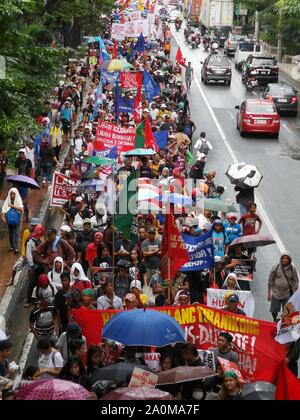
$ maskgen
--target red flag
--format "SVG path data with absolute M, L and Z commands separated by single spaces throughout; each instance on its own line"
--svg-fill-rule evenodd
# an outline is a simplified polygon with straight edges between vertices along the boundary
M 176 58 L 175 58 L 178 63 L 183 66 L 186 67 L 186 59 L 184 58 L 181 50 L 179 46 L 176 54 Z
M 176 274 L 182 266 L 186 263 L 190 261 L 189 255 L 178 228 L 176 224 L 174 216 L 171 211 L 166 217 L 163 238 L 162 247 L 161 271 L 163 279 L 168 279 L 169 273 L 172 280 L 175 278 Z M 169 269 L 168 265 L 170 265 L 170 274 Z
M 289 369 L 286 363 L 282 362 L 278 378 L 276 391 L 275 400 L 300 400 L 300 380 L 296 378 L 296 377 Z
M 136 124 L 140 124 L 141 120 L 142 108 L 142 88 L 138 88 L 137 93 L 135 100 L 134 107 L 134 120 Z
M 114 45 L 113 50 L 112 59 L 117 59 L 118 55 L 117 44 L 116 40 L 114 40 Z
M 156 140 L 154 136 L 148 119 L 146 119 L 145 122 L 145 148 L 150 148 L 157 152 L 159 151 L 158 144 L 157 146 Z

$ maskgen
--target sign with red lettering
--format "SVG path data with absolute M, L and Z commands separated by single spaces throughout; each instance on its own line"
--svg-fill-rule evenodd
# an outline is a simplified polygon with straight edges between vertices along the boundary
M 232 291 L 220 289 L 207 289 L 207 305 L 214 308 L 219 309 L 226 306 L 225 299 L 227 294 L 233 293 L 238 295 L 240 300 L 239 304 L 239 308 L 245 312 L 248 317 L 253 317 L 255 309 L 255 301 L 253 295 L 251 291 L 239 291 L 241 290 Z
M 130 389 L 132 387 L 138 388 L 143 387 L 149 388 L 153 388 L 157 385 L 158 379 L 158 375 L 152 373 L 136 367 L 133 372 L 129 385 Z
M 134 149 L 135 145 L 135 141 L 136 129 L 132 127 L 126 129 L 116 125 L 103 121 L 102 120 L 97 129 L 96 138 L 94 145 L 94 150 L 102 150 L 118 146 L 118 153 L 126 152 Z
M 120 78 L 121 88 L 124 89 L 135 89 L 140 88 L 142 87 L 143 79 L 143 73 L 141 72 L 121 72 L 120 74 Z
M 57 207 L 61 207 L 71 198 L 71 194 L 73 189 L 76 185 L 77 181 L 61 173 L 55 172 L 53 176 L 52 189 L 50 205 Z

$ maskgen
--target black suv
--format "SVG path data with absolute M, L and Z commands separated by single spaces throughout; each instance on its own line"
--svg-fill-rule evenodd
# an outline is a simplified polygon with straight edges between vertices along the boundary
M 204 62 L 202 67 L 201 77 L 202 83 L 206 84 L 210 81 L 214 81 L 216 82 L 221 81 L 225 82 L 226 85 L 230 86 L 232 77 L 232 69 L 231 62 L 226 56 L 218 54 L 220 55 L 209 55 Z
M 243 66 L 243 73 L 242 80 L 244 84 L 249 77 L 255 77 L 259 85 L 265 86 L 270 83 L 278 83 L 279 73 L 279 69 L 276 60 L 270 55 L 250 55 L 246 61 Z

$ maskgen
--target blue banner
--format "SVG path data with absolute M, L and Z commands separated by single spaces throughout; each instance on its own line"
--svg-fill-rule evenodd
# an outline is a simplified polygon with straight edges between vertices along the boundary
M 212 231 L 209 232 L 197 237 L 191 236 L 186 234 L 182 234 L 182 237 L 185 244 L 189 253 L 190 261 L 183 266 L 180 270 L 184 272 L 195 271 L 200 271 L 210 269 L 214 266 L 214 251 L 213 244 Z
M 119 72 L 110 72 L 103 70 L 101 72 L 101 78 L 103 85 L 105 85 L 110 84 L 115 85 L 119 77 Z
M 167 146 L 169 133 L 168 132 L 167 130 L 163 130 L 161 131 L 157 131 L 153 132 L 155 139 L 159 149 L 161 150 L 165 150 Z
M 152 101 L 154 97 L 158 96 L 160 92 L 160 89 L 156 82 L 154 81 L 146 70 L 144 70 L 144 79 L 143 84 L 146 96 L 148 102 L 150 102 Z
M 118 157 L 118 147 L 116 146 L 114 147 L 99 151 L 94 150 L 94 156 L 103 157 L 111 159 L 117 159 Z
M 133 114 L 134 112 L 134 105 L 135 101 L 134 99 L 130 99 L 124 98 L 120 95 L 120 90 L 118 86 L 118 82 L 116 83 L 115 100 L 115 111 L 117 114 L 124 113 Z

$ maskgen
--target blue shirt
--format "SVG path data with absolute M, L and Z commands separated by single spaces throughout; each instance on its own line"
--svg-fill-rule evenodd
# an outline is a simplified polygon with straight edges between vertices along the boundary
M 70 108 L 66 109 L 68 108 L 62 108 L 61 111 L 61 118 L 62 120 L 66 120 L 70 122 L 71 120 L 72 113 L 72 109 Z
M 230 244 L 234 240 L 240 238 L 242 235 L 242 229 L 240 225 L 236 223 L 234 224 L 230 224 L 230 222 L 225 222 L 224 224 L 224 228 L 226 239 L 226 244 Z

